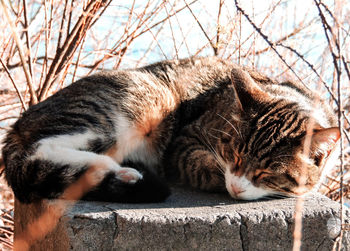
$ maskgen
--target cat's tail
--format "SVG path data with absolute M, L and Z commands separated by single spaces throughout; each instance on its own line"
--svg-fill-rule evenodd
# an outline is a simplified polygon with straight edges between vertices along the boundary
M 68 173 L 69 166 L 56 164 L 50 161 L 41 159 L 36 159 L 32 157 L 37 149 L 37 144 L 30 143 L 26 139 L 25 135 L 21 135 L 21 132 L 17 129 L 15 124 L 11 130 L 7 133 L 2 150 L 2 155 L 4 163 L 4 171 L 3 173 L 8 184 L 12 189 L 16 198 L 23 203 L 29 203 L 38 201 L 42 199 L 55 199 L 59 197 L 67 187 L 83 174 L 83 169 L 75 173 Z
M 26 160 L 28 155 L 30 155 L 30 150 L 26 149 L 25 145 L 22 138 L 18 134 L 15 129 L 11 129 L 4 140 L 2 150 L 2 157 L 4 169 L 1 175 L 4 175 L 6 180 L 8 184 L 12 189 L 16 197 L 22 202 L 30 202 L 35 199 L 36 196 L 32 196 L 30 192 L 30 185 L 27 181 L 26 176 L 28 168 L 30 168 Z
M 118 178 L 116 173 L 111 171 L 105 171 L 99 167 L 86 165 L 76 166 L 73 167 L 69 164 L 57 163 L 40 158 L 33 158 L 34 153 L 38 150 L 36 144 L 26 144 L 23 139 L 15 130 L 11 130 L 5 139 L 2 154 L 5 166 L 4 172 L 5 178 L 12 189 L 17 199 L 24 203 L 29 203 L 45 199 L 55 199 L 60 198 L 74 200 L 82 199 L 116 202 L 158 202 L 166 199 L 170 193 L 170 191 L 166 184 L 146 168 L 140 164 L 136 165 L 143 177 L 132 184 L 123 182 Z

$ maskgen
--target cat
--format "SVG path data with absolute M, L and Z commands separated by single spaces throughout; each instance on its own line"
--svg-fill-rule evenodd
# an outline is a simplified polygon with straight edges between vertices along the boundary
M 325 101 L 301 84 L 287 81 L 279 83 L 252 70 L 238 66 L 229 61 L 213 57 L 163 61 L 136 69 L 101 72 L 78 80 L 42 102 L 31 107 L 15 122 L 5 139 L 2 153 L 5 165 L 5 177 L 20 202 L 29 203 L 44 199 L 66 198 L 64 191 L 90 170 L 97 186 L 88 189 L 82 199 L 117 202 L 156 202 L 165 200 L 171 194 L 167 182 L 180 182 L 205 191 L 227 191 L 234 199 L 253 200 L 271 196 L 298 196 L 317 188 L 327 169 L 332 166 L 331 156 L 336 156 L 335 149 L 340 136 L 336 123 L 335 115 Z M 308 138 L 307 133 L 308 124 L 313 121 L 314 125 L 309 152 L 303 152 L 303 145 Z

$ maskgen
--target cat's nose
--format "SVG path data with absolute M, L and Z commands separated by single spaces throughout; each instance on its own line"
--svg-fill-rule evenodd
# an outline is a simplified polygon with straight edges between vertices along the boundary
M 237 196 L 241 193 L 245 191 L 245 190 L 236 186 L 232 184 L 231 185 L 231 189 L 235 196 Z

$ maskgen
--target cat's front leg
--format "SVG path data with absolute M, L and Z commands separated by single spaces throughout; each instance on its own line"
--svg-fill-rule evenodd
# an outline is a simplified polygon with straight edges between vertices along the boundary
M 219 156 L 209 142 L 205 142 L 208 139 L 204 139 L 200 129 L 193 127 L 187 127 L 174 141 L 170 150 L 170 161 L 169 165 L 173 168 L 178 169 L 181 181 L 189 184 L 193 187 L 208 191 L 225 191 L 224 168 L 224 164 Z

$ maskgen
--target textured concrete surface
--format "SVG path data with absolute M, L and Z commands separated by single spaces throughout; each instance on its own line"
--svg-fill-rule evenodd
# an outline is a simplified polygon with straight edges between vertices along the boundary
M 30 250 L 195 250 L 291 250 L 293 242 L 293 217 L 296 199 L 284 199 L 265 201 L 255 201 L 249 202 L 235 201 L 223 194 L 210 194 L 181 189 L 175 189 L 172 196 L 165 203 L 149 204 L 115 204 L 88 202 L 79 202 L 67 213 L 62 217 L 57 226 L 45 239 L 36 243 Z M 312 194 L 305 199 L 303 215 L 303 237 L 302 250 L 331 250 L 334 243 L 334 239 L 338 233 L 337 217 L 339 217 L 339 204 L 319 194 Z M 15 237 L 40 214 L 45 206 L 39 204 L 33 205 L 21 205 L 16 201 L 15 222 Z M 343 245 L 343 250 L 350 250 L 350 232 L 344 232 Z M 350 213 L 346 210 L 344 218 L 349 219 Z

